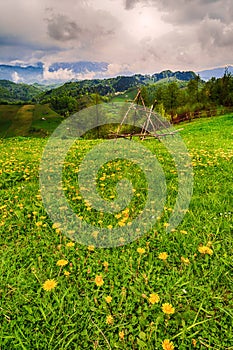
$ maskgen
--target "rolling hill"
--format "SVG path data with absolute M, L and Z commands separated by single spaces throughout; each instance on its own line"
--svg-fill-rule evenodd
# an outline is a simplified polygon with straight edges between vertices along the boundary
M 0 103 L 11 102 L 15 102 L 13 103 L 20 102 L 26 102 L 35 100 L 36 95 L 37 96 L 41 93 L 41 89 L 38 88 L 38 87 L 20 83 L 21 84 L 17 84 L 7 80 L 0 80 Z

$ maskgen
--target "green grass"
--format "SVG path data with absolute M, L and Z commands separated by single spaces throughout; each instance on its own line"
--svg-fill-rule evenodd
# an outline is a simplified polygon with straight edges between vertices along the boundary
M 168 189 L 167 201 L 162 215 L 153 229 L 133 243 L 115 248 L 102 249 L 83 246 L 77 243 L 72 247 L 66 246 L 70 241 L 55 227 L 48 217 L 43 206 L 39 189 L 39 162 L 47 140 L 36 138 L 12 138 L 0 140 L 0 230 L 1 234 L 0 303 L 1 322 L 0 335 L 0 349 L 7 349 L 150 349 L 162 349 L 162 340 L 169 339 L 174 343 L 175 349 L 233 349 L 232 321 L 233 317 L 232 264 L 233 249 L 232 240 L 233 227 L 232 212 L 233 192 L 232 188 L 233 172 L 233 115 L 197 120 L 178 126 L 183 128 L 181 135 L 189 150 L 194 168 L 194 191 L 189 209 L 180 225 L 170 234 L 166 233 L 165 227 L 174 205 L 177 188 L 177 177 L 171 157 L 157 140 L 147 140 L 142 143 L 156 154 L 165 172 Z M 115 194 L 116 183 L 123 177 L 130 177 L 136 190 L 128 212 L 122 212 L 119 218 L 106 214 L 96 213 L 83 199 L 79 192 L 76 170 L 87 152 L 101 141 L 91 141 L 79 140 L 68 154 L 64 170 L 64 183 L 67 198 L 78 215 L 96 224 L 97 229 L 103 226 L 116 225 L 120 222 L 130 222 L 140 209 L 146 196 L 143 175 L 134 165 L 119 161 L 103 165 L 98 174 L 98 189 L 104 198 L 110 200 Z M 48 279 L 56 279 L 57 285 L 52 291 L 45 291 L 42 284 Z M 168 317 L 162 310 L 163 303 L 170 303 L 176 311 Z M 207 246 L 212 250 L 212 254 L 201 254 L 197 249 L 202 245 Z M 157 293 L 160 298 L 159 303 L 151 304 L 149 298 L 151 293 Z M 98 287 L 94 281 L 97 275 L 102 275 L 104 284 Z M 56 266 L 59 259 L 66 259 L 69 263 L 63 267 Z M 158 258 L 161 252 L 167 252 L 168 258 L 164 261 Z M 107 324 L 106 319 L 111 314 L 113 318 L 113 324 Z M 112 296 L 111 304 L 106 302 L 105 296 Z M 141 255 L 137 252 L 138 247 L 146 249 Z M 119 331 L 124 331 L 124 339 L 119 338 Z M 181 257 L 190 259 L 182 262 Z
M 131 88 L 129 89 L 125 92 L 124 93 L 120 93 L 117 95 L 113 97 L 112 96 L 111 102 L 117 103 L 118 102 L 124 102 L 134 100 L 135 96 L 136 97 L 138 90 L 138 88 Z
M 44 137 L 50 135 L 62 121 L 64 118 L 52 110 L 51 110 L 48 104 L 42 105 L 37 104 L 35 105 L 0 105 L 0 138 L 3 138 L 19 136 L 23 136 Z
M 7 129 L 6 135 L 7 137 L 20 136 L 26 136 L 31 127 L 33 116 L 33 114 L 35 107 L 34 105 L 23 105 L 17 112 L 17 113 L 12 120 L 12 123 L 8 130 Z
M 11 125 L 14 118 L 21 106 L 15 105 L 0 105 L 0 138 L 2 138 L 6 136 L 7 131 Z

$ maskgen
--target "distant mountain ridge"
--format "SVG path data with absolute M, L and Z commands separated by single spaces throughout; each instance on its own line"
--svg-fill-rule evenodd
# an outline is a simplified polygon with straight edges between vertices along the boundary
M 97 62 L 81 61 L 77 61 L 79 62 L 74 62 L 70 63 L 66 62 L 53 63 L 53 64 L 49 66 L 49 72 L 55 72 L 61 69 L 64 70 L 70 70 L 74 72 L 75 73 L 83 73 L 87 71 L 90 72 L 106 72 L 108 69 L 109 64 L 105 62 L 101 62 L 95 63 Z
M 7 80 L 12 81 L 16 83 L 23 82 L 21 83 L 31 84 L 35 83 L 44 84 L 59 83 L 67 81 L 74 79 L 82 78 L 82 74 L 84 76 L 89 73 L 95 73 L 96 77 L 100 76 L 108 70 L 108 63 L 102 62 L 98 62 L 81 61 L 69 63 L 67 62 L 62 62 L 54 63 L 48 66 L 41 62 L 39 62 L 34 65 L 12 65 L 0 64 L 0 80 Z
M 200 75 L 201 79 L 206 81 L 214 77 L 215 78 L 222 78 L 224 75 L 226 68 L 227 68 L 229 73 L 233 74 L 233 66 L 226 66 L 226 67 L 212 68 L 214 69 L 204 70 L 197 73 Z
M 43 76 L 44 68 L 43 63 L 39 62 L 35 65 L 26 65 L 28 66 L 20 65 L 9 65 L 1 64 L 0 67 L 0 79 L 3 80 L 7 80 L 15 82 L 24 82 L 30 84 L 30 83 L 39 82 L 43 80 Z
M 60 62 L 54 63 L 48 66 L 41 62 L 39 62 L 34 65 L 10 65 L 0 64 L 0 80 L 8 80 L 17 83 L 35 84 L 36 83 L 40 84 L 63 83 L 70 81 L 78 81 L 88 79 L 88 80 L 97 79 L 103 79 L 112 78 L 109 70 L 110 65 L 105 62 L 77 61 L 79 62 Z M 141 77 L 141 80 L 151 80 L 154 82 L 164 79 L 174 78 L 186 81 L 190 80 L 194 74 L 193 72 L 173 72 L 169 70 L 168 70 L 150 75 L 134 74 L 131 72 L 127 71 L 117 74 L 123 76 L 136 76 Z

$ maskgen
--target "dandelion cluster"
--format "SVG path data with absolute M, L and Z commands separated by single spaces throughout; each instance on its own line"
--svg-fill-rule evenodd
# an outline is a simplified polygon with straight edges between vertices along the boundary
M 205 254 L 212 255 L 213 254 L 213 250 L 207 246 L 200 246 L 198 249 L 198 250 L 201 254 Z

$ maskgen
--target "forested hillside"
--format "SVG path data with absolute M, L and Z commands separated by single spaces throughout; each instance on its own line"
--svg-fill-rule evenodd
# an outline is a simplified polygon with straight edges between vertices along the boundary
M 0 80 L 0 104 L 11 103 L 18 103 L 22 102 L 25 103 L 31 101 L 35 102 L 35 97 L 39 95 L 42 91 L 37 87 L 21 83 L 17 84 L 7 80 Z

